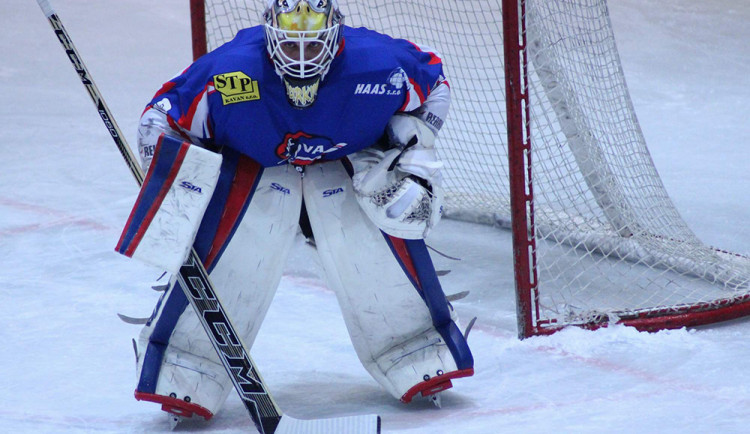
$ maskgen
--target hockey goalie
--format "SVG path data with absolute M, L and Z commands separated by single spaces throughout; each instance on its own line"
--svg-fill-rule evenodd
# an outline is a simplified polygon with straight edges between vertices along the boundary
M 268 0 L 262 25 L 240 31 L 235 39 L 201 58 L 164 85 L 147 105 L 138 129 L 138 148 L 147 176 L 116 250 L 175 273 L 193 247 L 201 258 L 244 344 L 252 345 L 281 278 L 283 266 L 297 236 L 301 216 L 308 219 L 327 284 L 336 294 L 353 346 L 362 364 L 383 389 L 399 400 L 409 403 L 415 396 L 432 396 L 452 386 L 452 380 L 473 375 L 473 359 L 455 312 L 443 293 L 424 240 L 441 218 L 441 163 L 436 157 L 434 142 L 449 109 L 450 93 L 439 55 L 433 50 L 363 28 L 346 27 L 336 0 Z M 137 339 L 137 399 L 160 403 L 165 410 L 183 417 L 197 415 L 208 419 L 218 412 L 233 386 L 177 281 L 173 278 Z

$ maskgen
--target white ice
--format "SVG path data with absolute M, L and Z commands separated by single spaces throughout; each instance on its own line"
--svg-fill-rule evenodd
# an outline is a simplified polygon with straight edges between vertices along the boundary
M 324 285 L 305 245 L 292 259 L 252 353 L 280 406 L 296 418 L 315 418 L 370 413 L 382 414 L 384 433 L 585 433 L 589 432 L 660 433 L 750 432 L 750 323 L 742 321 L 694 330 L 683 329 L 649 334 L 618 326 L 593 332 L 573 328 L 552 336 L 517 340 L 508 233 L 488 227 L 444 221 L 431 244 L 463 259 L 459 262 L 440 259 L 437 266 L 453 270 L 443 281 L 447 292 L 472 291 L 457 307 L 464 319 L 480 316 L 469 338 L 476 361 L 476 376 L 458 381 L 443 397 L 441 410 L 424 400 L 404 406 L 385 394 L 360 366 L 350 345 L 334 296 Z M 134 401 L 134 359 L 130 342 L 139 328 L 122 323 L 115 315 L 148 316 L 158 295 L 148 288 L 159 272 L 115 254 L 113 248 L 138 190 L 40 9 L 33 0 L 3 0 L 0 9 L 0 390 L 0 431 L 8 433 L 169 432 L 169 422 L 157 405 Z M 750 3 L 745 0 L 614 0 L 610 6 L 625 70 L 636 108 L 658 170 L 683 217 L 706 243 L 743 254 L 750 252 Z M 176 0 L 137 0 L 115 1 L 59 0 L 52 2 L 129 141 L 134 144 L 135 126 L 143 106 L 161 84 L 188 64 L 190 57 L 187 1 Z M 177 430 L 196 432 L 252 432 L 252 424 L 235 395 L 210 423 L 187 423 Z

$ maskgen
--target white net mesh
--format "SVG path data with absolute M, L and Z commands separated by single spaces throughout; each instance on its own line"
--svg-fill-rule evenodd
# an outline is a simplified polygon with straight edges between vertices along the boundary
M 605 315 L 626 318 L 642 311 L 676 312 L 688 305 L 718 305 L 732 298 L 747 296 L 750 276 L 750 261 L 735 255 L 726 255 L 703 245 L 686 225 L 670 200 L 654 166 L 636 118 L 624 79 L 606 3 L 600 0 L 557 1 L 527 0 L 526 18 L 530 65 L 534 205 L 536 212 L 539 284 L 540 321 L 583 322 Z
M 750 299 L 750 259 L 704 246 L 685 224 L 667 194 L 653 164 L 634 112 L 622 71 L 605 0 L 526 1 L 532 139 L 532 168 L 536 232 L 538 288 L 529 288 L 537 305 L 529 308 L 535 326 L 544 327 L 630 317 L 706 311 Z M 366 2 L 340 0 L 346 25 L 366 27 L 435 48 L 441 54 L 452 92 L 452 110 L 436 143 L 445 165 L 446 215 L 507 226 L 510 220 L 505 113 L 501 1 L 468 0 L 439 2 L 424 0 L 378 0 Z M 260 24 L 264 0 L 206 0 L 208 50 L 230 39 L 238 29 Z

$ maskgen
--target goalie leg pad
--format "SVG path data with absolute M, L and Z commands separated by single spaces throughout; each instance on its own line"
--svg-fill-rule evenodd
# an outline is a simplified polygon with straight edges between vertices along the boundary
M 221 155 L 162 134 L 156 147 L 155 156 L 116 248 L 119 253 L 145 262 L 173 273 L 177 272 L 189 253 L 204 214 L 207 208 L 217 182 L 222 160 Z
M 393 396 L 407 402 L 417 393 L 432 390 L 447 383 L 434 379 L 441 376 L 450 383 L 449 379 L 470 375 L 473 371 L 473 359 L 467 344 L 456 323 L 457 318 L 448 305 L 423 240 L 407 241 L 386 235 L 373 224 L 358 205 L 350 177 L 338 161 L 308 167 L 303 181 L 305 202 L 328 284 L 336 293 L 353 344 L 360 360 L 371 375 Z
M 296 237 L 302 198 L 300 176 L 291 166 L 268 168 L 257 174 L 248 173 L 247 161 L 233 162 L 225 156 L 225 167 L 235 167 L 234 171 L 224 173 L 197 237 L 196 248 L 208 270 L 218 295 L 243 342 L 250 349 L 280 281 L 285 261 Z M 138 383 L 135 396 L 168 405 L 174 409 L 176 402 L 160 398 L 173 396 L 198 406 L 212 415 L 218 411 L 233 388 L 230 380 L 203 328 L 178 283 L 174 281 L 158 304 L 152 319 L 142 330 L 137 343 L 138 362 L 137 367 Z

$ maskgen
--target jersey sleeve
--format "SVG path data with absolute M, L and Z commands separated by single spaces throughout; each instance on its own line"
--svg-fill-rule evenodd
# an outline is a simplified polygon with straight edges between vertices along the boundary
M 448 113 L 450 104 L 450 87 L 443 73 L 443 65 L 441 57 L 435 50 L 406 41 L 402 41 L 408 56 L 403 57 L 407 66 L 406 70 L 408 78 L 406 99 L 400 111 L 407 112 L 420 118 L 437 134 L 443 124 L 444 120 Z
M 148 168 L 159 137 L 162 134 L 188 141 L 194 144 L 205 147 L 211 143 L 213 137 L 208 106 L 208 95 L 213 89 L 213 82 L 205 78 L 200 64 L 194 64 L 179 75 L 164 84 L 148 104 L 141 117 L 138 129 L 138 146 L 142 166 L 144 170 Z

